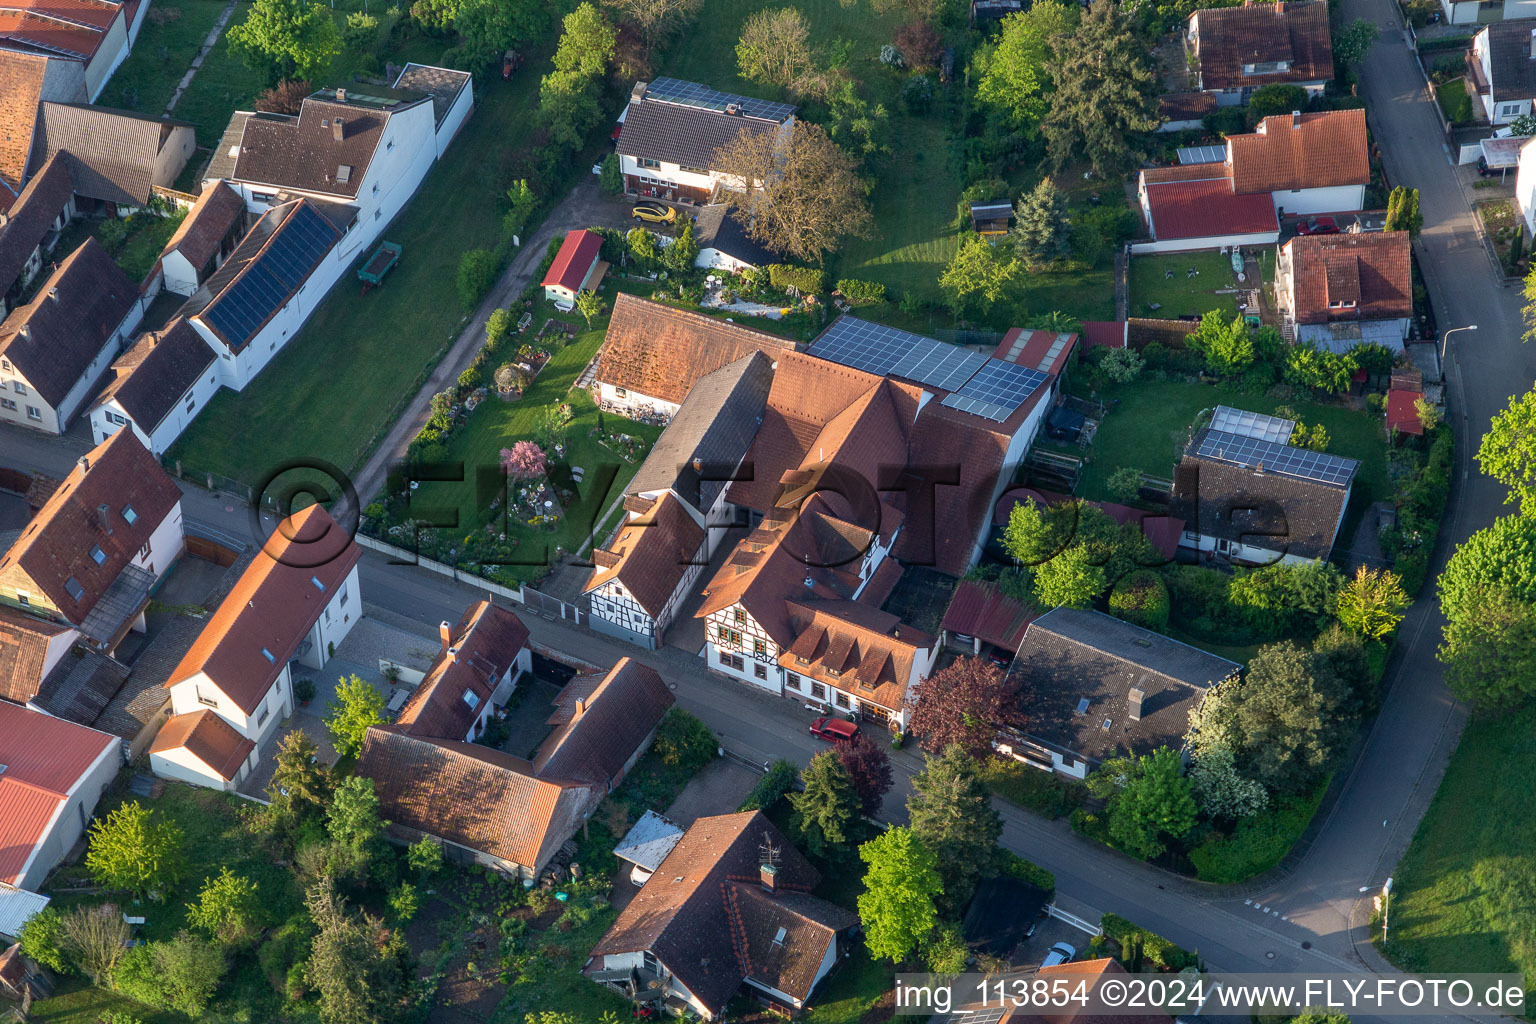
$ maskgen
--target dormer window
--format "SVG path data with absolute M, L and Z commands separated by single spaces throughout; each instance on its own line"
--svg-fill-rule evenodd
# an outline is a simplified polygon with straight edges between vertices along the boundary
M 1350 309 L 1355 308 L 1356 304 L 1355 300 L 1338 300 L 1329 302 L 1329 309 Z
M 98 566 L 103 565 L 106 559 L 105 553 L 98 545 L 94 545 L 90 550 L 90 554 L 93 560 Z
M 1291 61 L 1273 61 L 1271 62 L 1259 62 L 1243 65 L 1242 74 L 1247 75 L 1262 75 L 1289 72 Z

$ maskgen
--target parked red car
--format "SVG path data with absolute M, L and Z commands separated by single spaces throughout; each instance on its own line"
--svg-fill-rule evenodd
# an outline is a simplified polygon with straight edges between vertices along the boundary
M 1297 231 L 1298 235 L 1327 235 L 1338 234 L 1341 230 L 1335 218 L 1325 216 L 1321 217 L 1313 217 L 1297 224 Z
M 809 730 L 811 734 L 828 741 L 852 741 L 858 734 L 860 728 L 857 724 L 844 719 L 829 717 L 821 717 L 813 721 L 810 725 Z

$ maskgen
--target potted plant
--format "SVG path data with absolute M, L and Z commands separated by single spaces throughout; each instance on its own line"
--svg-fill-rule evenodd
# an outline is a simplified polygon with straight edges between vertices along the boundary
M 308 706 L 316 694 L 316 688 L 314 682 L 308 678 L 299 678 L 294 685 L 294 694 L 301 706 Z

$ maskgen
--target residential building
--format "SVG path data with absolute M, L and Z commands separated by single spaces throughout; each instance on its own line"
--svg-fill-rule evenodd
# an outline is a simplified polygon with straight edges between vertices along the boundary
M 46 619 L 9 605 L 0 605 L 0 698 L 20 704 L 28 704 L 42 691 L 45 679 L 71 649 L 79 633 L 69 624 Z
M 11 208 L 25 186 L 39 102 L 45 101 L 68 102 L 85 100 L 84 80 L 80 65 L 74 62 L 52 59 L 41 53 L 9 50 L 0 42 L 0 214 Z
M 718 92 L 704 85 L 662 77 L 649 83 L 635 84 L 615 146 L 627 194 L 701 206 L 714 201 L 719 187 L 740 190 L 747 184 L 719 169 L 716 153 L 742 135 L 777 135 L 793 123 L 795 109 L 787 104 Z
M 161 254 L 155 271 L 160 277 L 160 286 L 172 293 L 190 297 L 230 256 L 246 233 L 247 211 L 243 197 L 225 183 L 220 181 L 208 185 L 169 240 Z
M 0 50 L 46 57 L 49 64 L 48 79 L 59 80 L 65 99 L 94 102 L 117 67 L 127 58 L 150 5 L 126 0 L 81 0 L 64 8 L 37 0 L 12 0 L 0 18 Z
M 436 156 L 440 159 L 474 109 L 473 76 L 467 72 L 410 62 L 402 68 L 393 85 L 394 90 L 430 95 L 432 101 L 435 129 Z
M 187 321 L 220 358 L 217 364 L 219 384 L 241 391 L 291 339 L 323 299 L 340 272 L 335 251 L 344 230 L 327 218 L 331 204 L 321 205 L 302 198 L 267 208 L 231 254 L 182 306 L 177 315 Z
M 1291 564 L 1328 559 L 1346 511 L 1354 479 L 1360 467 L 1358 460 L 1294 447 L 1287 443 L 1295 424 L 1290 420 L 1218 406 L 1210 424 L 1196 432 L 1175 469 L 1170 513 L 1186 522 L 1180 546 L 1209 560 L 1264 565 L 1280 562 Z
M 236 749 L 218 726 L 186 718 L 210 709 L 239 735 L 260 750 L 293 708 L 292 682 L 305 668 L 320 671 L 363 613 L 357 566 L 362 551 L 321 505 L 310 505 L 280 523 L 164 684 L 170 692 L 173 716 L 165 726 L 177 739 L 205 742 L 225 755 L 222 766 L 243 771 L 233 759 Z M 237 780 L 203 769 L 213 767 L 205 758 L 168 755 L 164 748 L 152 762 L 158 774 L 220 789 Z
M 1242 6 L 1194 11 L 1188 19 L 1184 45 L 1201 91 L 1213 94 L 1219 106 L 1246 104 L 1254 89 L 1273 84 L 1296 85 L 1317 97 L 1334 74 L 1327 0 L 1302 0 L 1298 2 L 1245 0 Z
M 0 316 L 6 315 L 19 304 L 27 288 L 43 268 L 45 259 L 56 247 L 61 233 L 73 219 L 75 214 L 73 178 L 66 157 L 58 156 L 53 159 L 22 188 L 6 214 L 0 211 Z
M 73 175 L 77 206 L 122 216 L 148 206 L 155 187 L 170 188 L 196 148 L 195 128 L 189 123 L 78 103 L 43 102 L 39 105 L 30 166 L 41 167 L 63 152 Z M 102 0 L 81 0 L 87 4 Z
M 6 766 L 0 777 L 0 883 L 23 889 L 39 889 L 48 874 L 83 835 L 97 803 L 125 760 L 119 738 L 0 700 L 0 763 Z
M 606 673 L 575 677 L 561 692 L 548 723 L 554 727 L 531 761 L 482 744 L 417 735 L 402 725 L 375 726 L 368 729 L 356 774 L 373 780 L 392 838 L 409 843 L 429 834 L 442 842 L 450 861 L 481 864 L 532 884 L 601 800 L 618 785 L 648 747 L 661 720 L 675 699 L 653 669 L 625 658 Z
M 226 791 L 234 791 L 259 761 L 257 744 L 208 707 L 192 712 L 175 714 L 159 729 L 149 747 L 151 769 L 159 776 Z
M 1181 750 L 1191 717 L 1208 691 L 1240 672 L 1240 665 L 1117 618 L 1096 611 L 1059 607 L 1037 617 L 1028 626 L 1009 675 L 1019 684 L 1019 710 L 1027 724 L 1020 729 L 1003 729 L 993 745 L 999 752 L 1029 765 L 1081 779 L 1102 762 L 1113 757 L 1145 755 L 1163 746 Z
M 184 319 L 177 315 L 163 330 L 142 333 L 132 347 L 112 364 L 107 386 L 92 404 L 90 414 L 93 438 L 99 443 L 123 427 L 128 425 L 155 457 L 159 458 L 218 390 L 217 355 L 204 338 Z
M 1034 979 L 1051 984 L 1061 981 L 1074 992 L 1078 983 L 1085 982 L 1097 993 L 1105 990 L 1095 987 L 1099 979 L 1125 976 L 1130 973 L 1120 961 L 1112 957 L 1102 957 L 1097 959 L 1075 961 L 1039 968 L 1034 973 Z M 1035 1008 L 1010 1007 L 1005 1009 L 999 1024 L 1101 1024 L 1106 1018 L 1089 1003 L 1073 1001 L 1071 1005 L 1048 1013 L 1041 1013 Z M 1137 1013 L 1115 1013 L 1114 1019 L 1125 1024 L 1173 1024 L 1174 1019 L 1163 1012 Z M 1200 1014 L 1208 1019 L 1210 1015 Z
M 709 559 L 738 517 L 726 497 L 727 484 L 736 476 L 762 419 L 773 372 L 769 357 L 755 351 L 698 380 L 626 489 L 624 502 L 627 518 L 614 540 L 592 554 L 597 566 L 583 591 L 590 596 L 590 625 L 599 631 L 652 648 L 658 645 Z
M 1364 110 L 1354 109 L 1264 117 L 1254 133 L 1227 136 L 1223 160 L 1141 170 L 1137 179 L 1138 202 L 1152 242 L 1133 243 L 1132 252 L 1185 251 L 1208 248 L 1266 245 L 1277 242 L 1280 217 L 1356 211 L 1362 209 L 1371 174 Z
M 724 204 L 710 204 L 699 211 L 695 218 L 695 239 L 700 249 L 694 265 L 699 268 L 724 270 L 731 273 L 760 268 L 787 261 L 764 244 L 752 238 L 740 220 L 731 213 L 731 208 Z
M 1462 25 L 1485 24 L 1502 20 L 1524 19 L 1536 17 L 1536 4 L 1529 0 L 1439 0 L 1447 24 Z
M 157 581 L 185 551 L 180 489 L 131 432 L 120 432 L 94 448 L 56 489 L 9 549 L 0 555 L 0 602 L 75 628 L 89 649 L 110 654 L 128 630 L 144 631 L 144 612 Z
M 522 676 L 532 671 L 532 653 L 528 630 L 516 614 L 486 599 L 469 607 L 456 626 L 445 621 L 440 624 L 442 648 L 398 716 L 396 724 L 408 735 L 475 742 L 492 717 L 501 714 Z
M 603 237 L 592 231 L 579 229 L 568 232 L 541 284 L 546 299 L 567 311 L 573 308 L 577 294 L 584 290 L 595 290 L 608 269 L 608 264 L 599 258 Z
M 661 988 L 663 1008 L 677 1015 L 690 1011 L 707 1020 L 719 1019 L 730 999 L 743 990 L 789 1018 L 811 1002 L 819 983 L 841 959 L 858 920 L 853 912 L 809 894 L 821 876 L 760 810 L 697 819 L 592 950 L 586 975 L 639 1001 L 652 999 L 652 985 Z
M 1359 343 L 1376 343 L 1401 352 L 1413 319 L 1412 256 L 1408 231 L 1326 235 L 1297 236 L 1280 247 L 1276 266 L 1275 293 L 1284 324 L 1294 331 L 1294 340 L 1342 353 Z
M 145 306 L 138 288 L 95 240 L 90 237 L 45 280 L 30 303 L 16 307 L 0 325 L 0 420 L 56 434 L 66 430 L 142 318 Z
M 1189 92 L 1165 93 L 1158 99 L 1161 124 L 1156 128 L 1157 133 L 1176 132 L 1203 129 L 1204 118 L 1216 112 L 1219 106 L 1215 94 L 1196 91 Z
M 727 321 L 653 302 L 625 293 L 618 293 L 595 371 L 595 396 L 600 406 L 630 417 L 669 420 L 678 410 L 689 390 L 704 376 L 758 350 L 775 359 L 779 353 L 796 351 L 800 347 L 790 340 Z

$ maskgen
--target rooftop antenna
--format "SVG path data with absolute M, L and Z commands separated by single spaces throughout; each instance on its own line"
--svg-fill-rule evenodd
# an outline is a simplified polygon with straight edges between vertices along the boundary
M 777 865 L 781 857 L 781 849 L 773 843 L 772 834 L 765 830 L 763 834 L 764 842 L 760 847 L 761 863 L 768 865 Z

